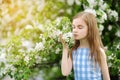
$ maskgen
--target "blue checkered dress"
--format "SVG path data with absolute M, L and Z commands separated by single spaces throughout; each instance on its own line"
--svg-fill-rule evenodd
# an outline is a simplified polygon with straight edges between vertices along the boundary
M 75 80 L 102 80 L 100 67 L 99 66 L 97 63 L 95 67 L 95 63 L 94 60 L 90 58 L 90 53 L 89 48 L 78 48 L 78 49 L 73 51 L 72 54 L 73 62 L 74 76 Z

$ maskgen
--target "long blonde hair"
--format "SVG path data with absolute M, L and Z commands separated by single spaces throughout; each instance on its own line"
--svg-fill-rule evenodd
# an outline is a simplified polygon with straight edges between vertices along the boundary
M 90 46 L 90 54 L 93 59 L 94 57 L 95 63 L 98 62 L 98 63 L 101 68 L 101 53 L 102 53 L 100 49 L 101 48 L 105 49 L 104 48 L 104 47 L 101 40 L 99 33 L 99 30 L 97 25 L 97 21 L 95 17 L 92 13 L 86 12 L 81 12 L 79 13 L 73 17 L 73 20 L 77 18 L 82 18 L 84 20 L 88 27 L 88 32 L 87 37 L 86 37 Z M 70 55 L 71 53 L 70 57 L 71 56 L 72 59 L 72 52 L 73 50 L 78 48 L 80 44 L 80 41 L 79 40 L 75 40 L 75 43 L 71 50 Z

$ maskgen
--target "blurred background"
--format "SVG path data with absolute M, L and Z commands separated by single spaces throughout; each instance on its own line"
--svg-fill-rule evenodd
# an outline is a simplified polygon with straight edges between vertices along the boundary
M 96 17 L 97 18 L 99 31 L 104 45 L 106 49 L 107 61 L 108 63 L 111 80 L 120 80 L 120 7 L 120 1 L 118 0 L 0 0 L 0 80 L 74 80 L 73 71 L 72 71 L 70 75 L 66 77 L 61 74 L 61 70 L 60 63 L 61 65 L 62 46 L 60 42 L 59 41 L 58 34 L 63 33 L 65 37 L 65 40 L 68 42 L 70 49 L 72 45 L 71 32 L 71 25 L 72 17 L 76 14 L 81 11 L 85 11 L 93 13 Z

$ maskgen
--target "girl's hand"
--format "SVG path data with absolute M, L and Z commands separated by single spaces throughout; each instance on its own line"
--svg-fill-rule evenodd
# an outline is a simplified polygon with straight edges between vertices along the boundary
M 62 37 L 62 34 L 59 35 L 60 41 L 62 43 L 63 47 L 64 48 L 68 49 L 68 45 Z

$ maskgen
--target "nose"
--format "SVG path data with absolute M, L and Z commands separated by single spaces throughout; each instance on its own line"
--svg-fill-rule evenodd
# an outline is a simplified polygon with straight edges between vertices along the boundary
M 75 27 L 73 30 L 73 33 L 77 33 L 77 29 Z

